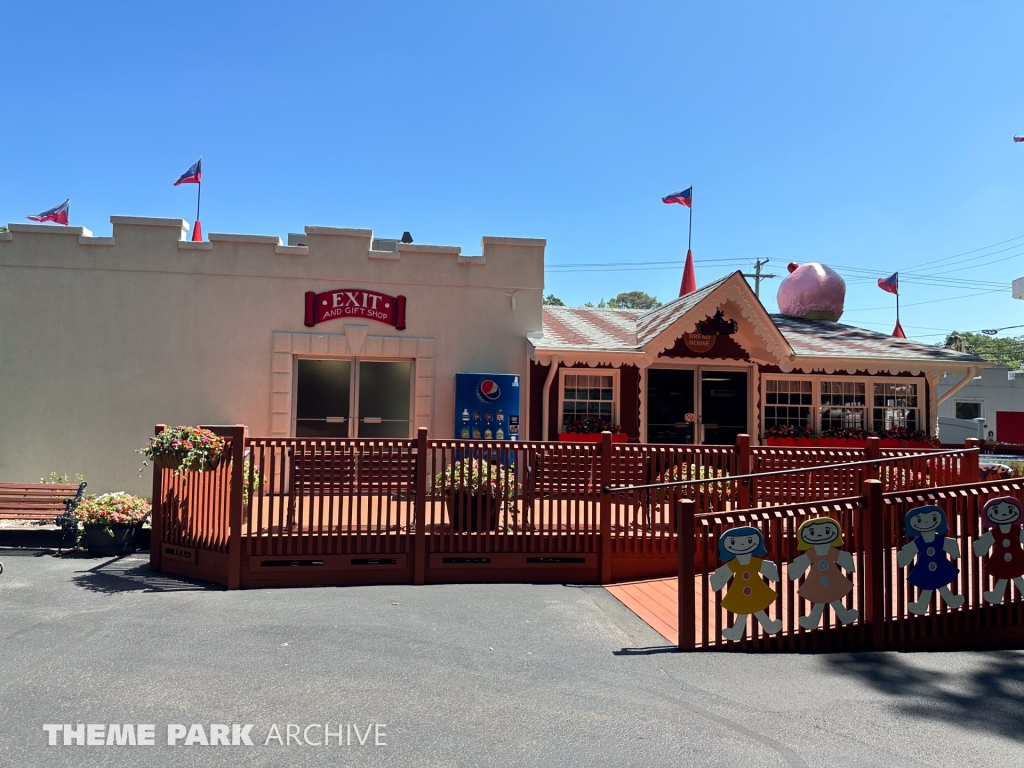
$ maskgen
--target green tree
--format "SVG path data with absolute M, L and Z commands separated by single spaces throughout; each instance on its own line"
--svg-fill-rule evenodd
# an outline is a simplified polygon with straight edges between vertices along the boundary
M 1012 370 L 1020 370 L 1024 364 L 1024 337 L 992 337 L 975 333 L 954 331 L 948 335 L 943 345 L 946 349 L 951 349 L 961 352 L 975 354 L 990 362 L 1008 367 Z
M 620 293 L 608 302 L 608 307 L 617 308 L 648 310 L 661 306 L 661 301 L 643 291 L 632 291 Z
M 0 225 L 0 234 L 6 233 L 8 230 L 6 226 Z
M 565 306 L 564 302 L 553 294 L 549 293 L 543 300 L 543 305 L 554 306 Z

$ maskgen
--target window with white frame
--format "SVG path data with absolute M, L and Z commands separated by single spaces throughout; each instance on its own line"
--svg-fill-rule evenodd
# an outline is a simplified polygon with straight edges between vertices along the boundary
M 819 414 L 821 431 L 844 429 L 867 429 L 867 411 L 866 384 L 863 382 L 833 379 L 820 381 L 820 401 Z
M 957 400 L 954 403 L 954 414 L 957 419 L 971 420 L 983 417 L 982 408 L 982 401 L 972 400 L 973 401 Z
M 600 420 L 614 423 L 616 411 L 616 395 L 615 376 L 607 374 L 568 373 L 563 373 L 562 382 L 562 428 L 569 432 L 573 422 L 587 420 Z
M 917 383 L 901 382 L 886 382 L 873 384 L 873 429 L 877 432 L 897 428 L 905 428 L 912 431 L 920 430 L 920 412 Z
M 813 384 L 812 380 L 790 380 L 766 379 L 764 383 L 764 401 L 763 422 L 765 429 L 786 426 L 797 427 L 812 426 Z

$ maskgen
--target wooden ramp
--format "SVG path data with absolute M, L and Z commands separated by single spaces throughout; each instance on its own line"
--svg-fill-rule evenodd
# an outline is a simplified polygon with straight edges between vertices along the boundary
M 615 597 L 674 646 L 678 643 L 678 579 L 673 577 L 659 579 L 640 581 L 611 585 L 604 587 Z

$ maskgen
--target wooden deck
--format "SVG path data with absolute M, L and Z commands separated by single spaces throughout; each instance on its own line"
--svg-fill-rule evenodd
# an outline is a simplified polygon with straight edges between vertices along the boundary
M 615 597 L 674 646 L 678 644 L 678 579 L 674 577 L 641 581 L 610 585 L 604 587 Z

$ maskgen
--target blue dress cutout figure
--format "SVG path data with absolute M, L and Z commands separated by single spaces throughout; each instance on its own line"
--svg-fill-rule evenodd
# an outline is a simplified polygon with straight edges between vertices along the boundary
M 947 586 L 957 579 L 959 569 L 950 558 L 957 559 L 961 556 L 955 539 L 947 538 L 948 528 L 944 511 L 936 506 L 931 505 L 911 509 L 905 516 L 905 529 L 907 537 L 913 539 L 901 549 L 897 557 L 897 564 L 901 567 L 907 566 L 917 558 L 907 578 L 909 584 L 922 590 L 918 601 L 908 604 L 908 611 L 921 616 L 927 612 L 933 590 L 938 591 L 942 600 L 952 609 L 960 608 L 965 599 L 963 595 L 954 595 Z

